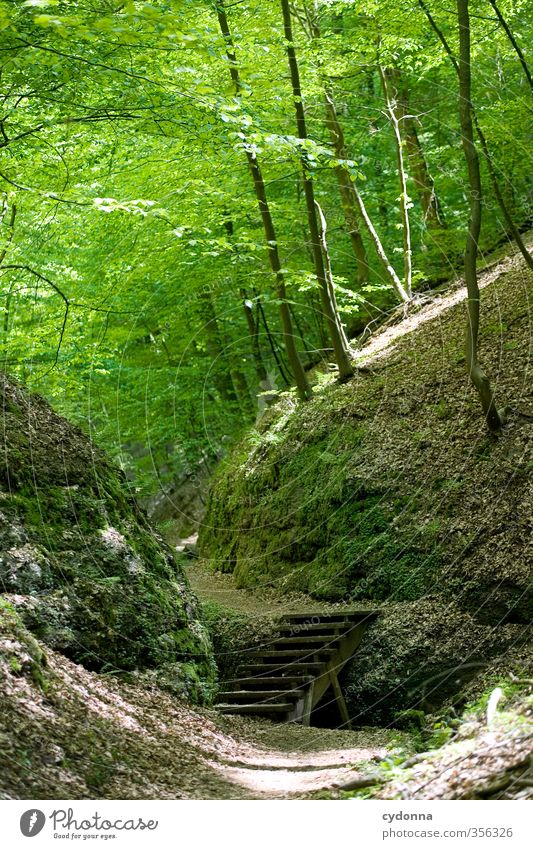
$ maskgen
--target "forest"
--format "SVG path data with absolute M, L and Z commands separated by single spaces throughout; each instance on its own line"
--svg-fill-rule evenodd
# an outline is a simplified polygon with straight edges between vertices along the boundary
M 531 799 L 533 483 L 531 283 L 533 279 L 533 74 L 531 11 L 526 0 L 46 0 L 0 0 L 0 302 L 2 430 L 0 462 L 0 799 L 18 799 Z

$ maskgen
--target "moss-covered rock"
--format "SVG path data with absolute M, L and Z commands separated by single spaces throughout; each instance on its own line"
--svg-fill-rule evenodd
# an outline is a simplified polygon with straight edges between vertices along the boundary
M 191 693 L 199 700 L 208 693 L 214 672 L 209 639 L 198 617 L 197 605 L 183 572 L 164 543 L 156 534 L 129 491 L 124 476 L 82 432 L 54 413 L 42 398 L 29 395 L 19 384 L 1 375 L 2 427 L 0 466 L 0 589 L 17 609 L 29 629 L 46 644 L 92 670 L 127 671 L 158 670 L 165 683 L 181 694 Z
M 0 597 L 0 678 L 4 681 L 8 681 L 10 676 L 23 677 L 46 692 L 47 684 L 47 661 L 46 656 L 36 640 L 32 636 L 25 627 L 15 608 L 4 599 Z
M 464 703 L 463 693 L 468 682 L 482 676 L 497 658 L 505 657 L 509 650 L 516 652 L 518 647 L 527 645 L 528 635 L 521 625 L 506 624 L 497 628 L 481 623 L 451 600 L 445 604 L 440 597 L 430 597 L 411 602 L 382 605 L 379 619 L 371 625 L 358 651 L 342 673 L 341 680 L 350 714 L 356 724 L 378 723 L 409 724 L 411 715 L 422 712 L 431 713 L 442 703 L 456 704 L 459 709 Z

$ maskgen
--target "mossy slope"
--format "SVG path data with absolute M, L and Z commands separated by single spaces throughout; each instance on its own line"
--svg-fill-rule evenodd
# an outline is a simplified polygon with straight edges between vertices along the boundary
M 345 680 L 354 715 L 362 708 L 366 722 L 373 721 L 367 711 L 378 698 L 380 719 L 385 720 L 410 701 L 420 703 L 416 683 L 461 663 L 483 663 L 520 639 L 533 613 L 531 579 L 533 560 L 532 536 L 533 400 L 531 389 L 530 274 L 515 257 L 491 271 L 482 294 L 481 360 L 491 377 L 499 404 L 511 407 L 505 431 L 498 439 L 486 433 L 477 398 L 466 377 L 463 350 L 465 318 L 464 302 L 458 290 L 435 301 L 358 356 L 363 369 L 347 385 L 326 384 L 308 404 L 299 405 L 287 394 L 221 465 L 212 486 L 208 508 L 199 539 L 200 552 L 212 568 L 232 572 L 240 587 L 274 586 L 282 591 L 301 590 L 320 600 L 389 602 L 365 643 L 366 654 L 355 658 Z
M 208 510 L 199 539 L 201 554 L 217 569 L 233 572 L 240 587 L 272 582 L 284 588 L 304 590 L 321 599 L 415 600 L 428 592 L 453 595 L 463 608 L 474 609 L 487 621 L 526 621 L 531 612 L 531 597 L 526 595 L 531 573 L 532 421 L 519 412 L 531 413 L 529 312 L 526 274 L 519 266 L 503 274 L 483 292 L 484 329 L 481 341 L 481 357 L 493 379 L 500 402 L 512 406 L 509 423 L 502 438 L 490 437 L 484 427 L 478 403 L 463 371 L 464 303 L 450 306 L 406 334 L 347 385 L 326 385 L 309 404 L 296 406 L 287 395 L 221 466 L 212 486 Z
M 212 675 L 211 646 L 197 615 L 196 601 L 181 570 L 162 540 L 158 538 L 129 492 L 124 477 L 82 432 L 57 415 L 41 397 L 29 395 L 20 385 L 5 376 L 0 376 L 2 411 L 2 440 L 0 466 L 0 589 L 16 607 L 28 628 L 48 645 L 92 670 L 137 672 L 158 669 L 158 678 L 179 692 L 201 698 Z

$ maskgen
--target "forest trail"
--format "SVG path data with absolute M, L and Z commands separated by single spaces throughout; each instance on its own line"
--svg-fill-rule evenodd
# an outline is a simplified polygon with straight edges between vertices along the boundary
M 274 725 L 259 720 L 249 721 L 246 726 L 239 726 L 236 718 L 232 716 L 228 730 L 240 740 L 238 756 L 209 762 L 219 776 L 241 788 L 253 798 L 300 798 L 322 791 L 334 791 L 351 784 L 364 786 L 365 779 L 374 774 L 376 765 L 387 757 L 393 735 L 385 729 L 366 729 L 356 732 L 304 727 L 292 724 Z
M 526 4 L 491 0 L 480 15 L 473 0 L 457 0 L 457 15 L 434 0 L 411 4 L 318 2 L 139 3 L 0 2 L 2 97 L 1 142 L 8 156 L 0 172 L 0 420 L 0 799 L 343 799 L 533 799 L 531 625 L 533 402 L 531 387 L 531 232 L 531 183 L 527 160 L 532 79 Z M 197 530 L 199 559 L 176 540 Z M 249 711 L 263 700 L 280 699 L 266 717 Z M 220 709 L 244 704 L 242 716 Z
M 8 682 L 10 695 L 0 720 L 5 758 L 1 785 L 10 791 L 0 790 L 1 798 L 72 798 L 251 799 L 301 797 L 359 776 L 387 755 L 392 736 L 386 729 L 371 729 L 357 733 L 305 728 L 293 725 L 276 726 L 266 721 L 220 716 L 212 710 L 190 707 L 174 695 L 156 688 L 127 683 L 111 676 L 94 673 L 47 649 L 46 692 L 28 675 L 19 673 L 2 660 L 1 669 Z
M 212 571 L 203 561 L 199 559 L 192 561 L 184 568 L 192 589 L 202 603 L 213 603 L 235 613 L 245 615 L 250 618 L 278 617 L 298 613 L 315 614 L 318 608 L 322 614 L 339 612 L 350 607 L 348 605 L 333 603 L 321 603 L 302 593 L 281 593 L 270 587 L 255 588 L 251 590 L 237 588 L 233 574 Z
M 380 798 L 437 798 L 504 798 L 531 797 L 531 779 L 528 775 L 531 735 L 526 719 L 531 713 L 531 698 L 515 700 L 486 728 L 484 717 L 471 716 L 447 745 L 431 753 L 417 755 L 410 735 L 391 728 L 362 728 L 356 732 L 307 727 L 219 715 L 212 710 L 193 708 L 161 689 L 128 683 L 113 676 L 93 673 L 47 648 L 46 692 L 32 679 L 27 665 L 18 673 L 5 656 L 0 666 L 10 692 L 0 719 L 4 757 L 0 798 L 265 799 L 345 798 L 345 791 L 373 783 Z

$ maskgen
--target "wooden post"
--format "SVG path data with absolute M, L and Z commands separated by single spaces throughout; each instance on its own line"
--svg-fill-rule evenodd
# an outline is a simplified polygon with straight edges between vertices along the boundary
M 343 693 L 338 680 L 337 674 L 334 668 L 330 668 L 328 671 L 329 677 L 337 703 L 343 724 L 348 730 L 352 730 L 351 719 L 350 719 Z
M 302 725 L 308 727 L 310 724 L 310 719 L 311 713 L 313 706 L 313 700 L 314 680 L 311 680 L 305 694 L 303 705 L 302 721 Z

